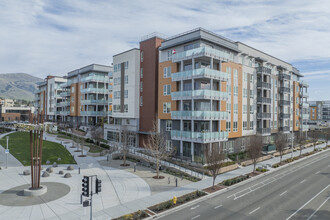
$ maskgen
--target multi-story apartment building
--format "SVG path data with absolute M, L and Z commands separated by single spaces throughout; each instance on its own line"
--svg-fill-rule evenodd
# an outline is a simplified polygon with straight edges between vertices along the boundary
M 108 109 L 111 107 L 108 102 L 110 78 L 111 77 L 113 68 L 111 66 L 107 66 L 95 64 L 91 64 L 91 65 L 72 71 L 67 74 L 67 82 L 60 85 L 63 90 L 61 94 L 62 98 L 62 102 L 58 105 L 61 107 L 60 115 L 63 122 L 67 122 L 78 127 L 82 125 L 84 126 L 102 124 L 108 119 Z
M 245 148 L 244 137 L 257 134 L 265 136 L 266 143 L 272 141 L 272 134 L 279 132 L 287 133 L 300 130 L 306 130 L 307 123 L 303 117 L 302 112 L 306 113 L 307 106 L 303 104 L 307 98 L 307 84 L 300 81 L 302 75 L 290 64 L 240 42 L 235 42 L 203 29 L 199 28 L 188 32 L 168 38 L 162 42 L 159 54 L 159 70 L 158 117 L 160 121 L 160 128 L 166 131 L 173 145 L 180 156 L 189 157 L 193 160 L 199 160 L 203 155 L 205 147 L 214 146 L 223 146 L 229 152 L 238 151 Z
M 308 115 L 309 113 L 309 118 L 308 118 L 310 123 L 315 122 L 326 122 L 330 121 L 330 101 L 310 101 L 309 104 L 309 110 Z
M 121 132 L 125 131 L 129 132 L 128 142 L 130 146 L 138 147 L 139 112 L 139 102 L 140 80 L 140 50 L 135 48 L 113 56 L 113 63 L 114 67 L 113 76 L 112 99 L 112 114 L 109 118 L 109 123 L 105 125 L 105 137 L 108 141 L 120 143 L 122 137 Z
M 59 104 L 62 100 L 62 98 L 60 94 L 62 92 L 62 88 L 59 86 L 67 81 L 64 77 L 52 76 L 47 76 L 44 81 L 38 84 L 38 89 L 35 93 L 35 105 L 37 113 L 41 114 L 44 116 L 44 120 L 51 121 L 58 121 L 60 120 L 59 113 Z
M 0 99 L 0 104 L 4 107 L 13 107 L 15 105 L 15 101 L 12 99 Z

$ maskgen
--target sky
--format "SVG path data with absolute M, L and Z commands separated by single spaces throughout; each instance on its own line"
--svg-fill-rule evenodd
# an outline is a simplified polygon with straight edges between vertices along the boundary
M 93 63 L 108 65 L 112 64 L 112 56 L 129 49 L 139 46 L 139 42 L 143 36 L 157 31 L 169 37 L 199 27 L 209 30 L 235 41 L 239 41 L 293 64 L 305 76 L 303 80 L 309 84 L 309 100 L 330 100 L 330 0 L 200 0 L 115 0 L 0 0 L 0 73 L 15 73 L 22 72 L 43 78 L 48 75 L 55 75 L 64 76 L 68 72 Z

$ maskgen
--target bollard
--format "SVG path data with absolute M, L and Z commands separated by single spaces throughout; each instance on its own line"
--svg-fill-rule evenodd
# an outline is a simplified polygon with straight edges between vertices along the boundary
M 176 183 L 176 187 L 178 187 L 178 179 L 176 177 L 175 181 Z
M 80 165 L 78 168 L 78 174 L 80 174 Z
M 82 199 L 83 201 L 82 197 L 82 193 L 80 196 L 80 204 L 82 204 Z
M 170 184 L 170 177 L 168 177 L 168 184 Z
M 134 163 L 134 172 L 136 172 L 136 163 Z

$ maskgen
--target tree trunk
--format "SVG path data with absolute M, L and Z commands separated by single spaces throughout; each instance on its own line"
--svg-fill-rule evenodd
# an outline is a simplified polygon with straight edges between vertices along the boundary
M 254 165 L 253 172 L 254 174 L 256 167 L 256 161 L 254 161 Z
M 216 177 L 216 175 L 214 175 L 213 178 L 213 182 L 212 189 L 214 190 L 215 181 Z
M 314 149 L 315 152 L 316 143 L 314 141 L 313 145 Z
M 159 161 L 157 157 L 156 159 L 156 167 L 157 179 L 159 179 Z
M 124 162 L 124 166 L 126 166 L 126 152 L 124 152 L 123 155 Z
M 280 155 L 280 164 L 282 161 L 282 152 Z
M 300 145 L 300 158 L 302 154 L 302 145 Z

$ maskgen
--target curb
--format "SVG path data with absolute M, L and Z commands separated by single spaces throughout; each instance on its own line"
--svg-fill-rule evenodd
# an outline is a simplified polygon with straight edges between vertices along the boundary
M 164 216 L 165 216 L 170 213 L 176 211 L 183 209 L 193 204 L 204 201 L 206 200 L 222 194 L 229 191 L 233 190 L 247 183 L 257 180 L 274 172 L 285 168 L 296 163 L 300 162 L 309 158 L 320 154 L 324 152 L 330 151 L 330 147 L 328 149 L 320 151 L 311 155 L 304 157 L 300 159 L 284 165 L 274 169 L 270 171 L 248 179 L 233 185 L 234 186 L 228 187 L 226 188 L 210 194 L 208 194 L 202 197 L 184 204 L 165 211 L 150 217 L 146 218 L 147 220 L 157 218 Z

